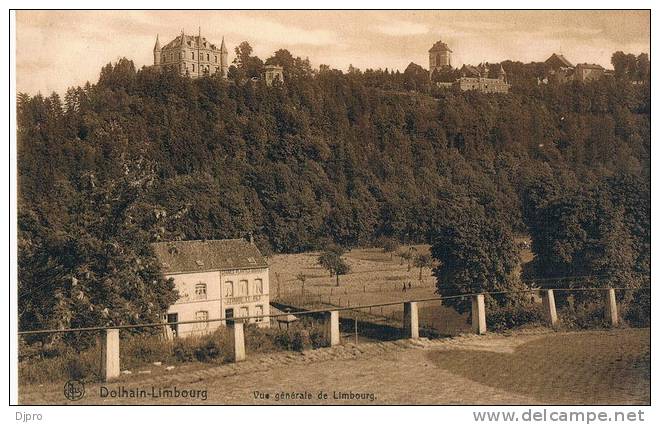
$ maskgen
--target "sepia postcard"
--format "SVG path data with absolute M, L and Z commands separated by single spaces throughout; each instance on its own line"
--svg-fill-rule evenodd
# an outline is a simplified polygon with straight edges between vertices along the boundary
M 465 423 L 511 421 L 550 423 L 644 422 L 651 403 L 651 10 L 18 10 L 12 11 L 15 92 L 9 100 L 15 117 L 12 174 L 15 280 L 11 280 L 13 345 L 10 397 L 18 422 L 43 421 L 36 406 L 127 405 L 312 406 L 472 406 Z

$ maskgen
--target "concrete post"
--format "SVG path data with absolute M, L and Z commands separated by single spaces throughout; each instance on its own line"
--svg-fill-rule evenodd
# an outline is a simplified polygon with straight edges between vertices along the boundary
M 233 357 L 234 362 L 238 362 L 246 360 L 246 355 L 244 337 L 244 332 L 243 323 L 237 320 L 229 325 L 230 343 L 232 345 Z
M 106 382 L 112 379 L 120 376 L 120 360 L 119 337 L 119 329 L 105 329 L 101 336 L 101 377 Z
M 339 320 L 339 311 L 330 311 L 325 313 L 325 334 L 330 346 L 340 345 Z
M 405 337 L 413 339 L 419 338 L 418 317 L 418 309 L 417 302 L 404 302 L 404 333 Z
M 472 295 L 472 326 L 474 333 L 478 334 L 482 334 L 486 333 L 486 326 L 485 303 L 485 299 L 483 294 Z
M 619 323 L 618 311 L 616 301 L 616 295 L 614 289 L 608 289 L 606 295 L 605 315 L 607 320 L 612 327 L 617 327 Z
M 553 289 L 548 289 L 550 290 L 543 291 L 542 296 L 544 310 L 546 314 L 546 318 L 547 322 L 551 327 L 556 328 L 558 324 L 558 318 L 555 304 L 554 293 Z

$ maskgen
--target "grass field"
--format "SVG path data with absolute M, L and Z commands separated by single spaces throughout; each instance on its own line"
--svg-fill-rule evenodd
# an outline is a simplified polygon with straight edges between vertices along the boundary
M 269 260 L 270 268 L 270 289 L 271 299 L 302 307 L 345 306 L 353 306 L 410 300 L 438 296 L 435 292 L 435 280 L 430 269 L 423 269 L 421 281 L 419 268 L 412 266 L 408 270 L 408 263 L 395 254 L 386 253 L 380 248 L 351 249 L 344 257 L 352 269 L 349 274 L 340 277 L 340 285 L 336 287 L 336 280 L 327 271 L 317 264 L 318 252 L 298 254 L 276 255 Z M 422 303 L 419 307 L 420 326 L 432 328 L 443 334 L 454 335 L 469 330 L 466 315 L 460 315 L 450 308 L 445 307 L 435 301 Z M 403 304 L 361 310 L 361 313 L 401 320 L 403 313 Z M 429 245 L 416 245 L 412 248 L 418 253 L 428 253 Z M 304 296 L 301 282 L 295 277 L 301 272 L 306 275 Z
M 435 351 L 428 355 L 435 365 L 477 383 L 531 397 L 549 404 L 616 404 L 625 399 L 638 403 L 648 403 L 650 395 L 650 329 L 626 329 L 625 330 L 551 334 L 530 341 L 516 347 L 509 352 L 484 345 L 483 349 Z

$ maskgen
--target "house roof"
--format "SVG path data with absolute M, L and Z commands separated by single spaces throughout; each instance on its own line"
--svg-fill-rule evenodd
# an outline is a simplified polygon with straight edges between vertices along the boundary
M 437 41 L 429 50 L 429 52 L 440 51 L 447 51 L 452 52 L 452 51 L 447 45 L 447 44 L 441 41 Z
M 477 67 L 470 65 L 464 65 L 461 69 L 461 74 L 465 77 L 471 77 L 475 78 L 481 76 L 481 72 Z
M 551 65 L 554 63 L 558 63 L 560 66 L 572 68 L 573 66 L 563 55 L 554 53 L 544 62 L 547 64 Z
M 215 50 L 219 50 L 215 45 L 207 41 L 205 37 L 196 36 L 181 34 L 168 43 L 163 47 L 163 50 L 172 48 L 179 47 L 185 44 L 187 47 L 208 49 Z
M 219 270 L 251 269 L 268 267 L 266 260 L 255 245 L 243 239 L 224 239 L 222 240 L 203 240 L 160 242 L 151 244 L 156 256 L 160 262 L 165 274 Z
M 591 69 L 604 70 L 604 69 L 601 65 L 595 64 L 581 63 L 583 64 L 578 64 L 576 67 L 587 69 Z

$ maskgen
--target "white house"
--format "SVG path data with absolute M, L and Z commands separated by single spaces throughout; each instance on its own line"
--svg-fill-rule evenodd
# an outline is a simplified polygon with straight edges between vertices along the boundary
M 197 320 L 244 317 L 269 314 L 269 270 L 266 260 L 254 244 L 243 239 L 228 239 L 224 240 L 204 240 L 161 242 L 152 244 L 157 258 L 160 262 L 166 278 L 173 278 L 180 298 L 169 308 L 165 318 L 168 323 Z M 173 325 L 169 326 L 175 336 L 184 336 L 207 333 L 225 325 L 225 320 L 205 323 Z M 250 323 L 256 323 L 261 327 L 269 327 L 269 319 L 249 319 Z

